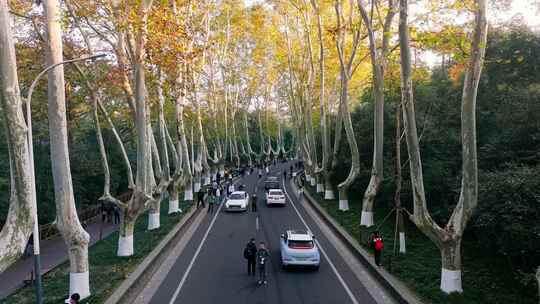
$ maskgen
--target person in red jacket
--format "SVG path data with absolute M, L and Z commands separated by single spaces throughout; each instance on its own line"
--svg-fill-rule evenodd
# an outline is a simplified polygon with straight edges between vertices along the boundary
M 381 266 L 381 254 L 384 247 L 384 245 L 383 240 L 378 231 L 374 231 L 371 236 L 370 240 L 369 247 L 373 250 L 375 259 L 375 263 L 377 266 Z

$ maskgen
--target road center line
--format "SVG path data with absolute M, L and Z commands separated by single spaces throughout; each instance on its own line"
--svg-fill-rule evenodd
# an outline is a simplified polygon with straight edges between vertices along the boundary
M 335 274 L 347 293 L 354 304 L 359 304 L 359 303 L 350 289 L 345 281 L 339 273 L 337 269 L 326 252 L 317 239 L 315 239 L 316 244 L 329 264 Z M 304 225 L 309 231 L 312 231 L 302 216 L 288 193 L 284 180 L 282 180 L 284 191 L 297 214 Z

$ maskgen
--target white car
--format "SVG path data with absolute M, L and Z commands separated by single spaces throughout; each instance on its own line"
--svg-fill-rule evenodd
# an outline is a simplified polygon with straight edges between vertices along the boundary
M 244 191 L 235 191 L 228 197 L 226 202 L 225 205 L 225 210 L 228 211 L 246 211 L 248 207 L 249 203 L 249 195 Z
M 320 265 L 320 255 L 319 250 L 313 236 L 310 232 L 301 230 L 287 230 L 281 237 L 280 247 L 281 253 L 281 259 L 282 267 L 284 268 L 290 265 L 301 266 L 310 266 L 318 270 Z
M 266 194 L 266 201 L 267 205 L 274 205 L 272 204 L 281 205 L 285 205 L 286 202 L 285 195 L 281 189 L 270 189 Z

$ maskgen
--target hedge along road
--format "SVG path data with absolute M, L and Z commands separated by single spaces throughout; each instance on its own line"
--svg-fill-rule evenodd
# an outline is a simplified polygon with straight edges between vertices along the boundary
M 258 198 L 258 212 L 232 213 L 226 213 L 221 207 L 217 213 L 207 215 L 192 237 L 151 299 L 150 303 L 167 303 L 200 304 L 281 303 L 338 304 L 351 303 L 374 304 L 381 301 L 375 301 L 347 265 L 332 243 L 323 235 L 313 220 L 298 202 L 288 183 L 281 183 L 286 186 L 288 200 L 286 207 L 266 207 L 264 199 L 264 189 L 263 182 L 266 176 L 259 181 L 256 172 L 240 181 L 251 195 L 256 191 Z M 306 225 L 312 230 L 321 249 L 321 265 L 319 270 L 297 269 L 282 270 L 280 262 L 280 235 L 287 229 L 306 229 Z M 269 248 L 271 256 L 270 262 L 267 266 L 268 285 L 257 286 L 256 277 L 247 276 L 247 264 L 243 256 L 243 250 L 250 237 L 255 237 L 257 242 L 264 241 Z M 289 164 L 280 164 L 271 168 L 269 175 L 282 177 L 282 169 L 289 169 Z M 256 214 L 259 213 L 259 229 L 256 229 Z

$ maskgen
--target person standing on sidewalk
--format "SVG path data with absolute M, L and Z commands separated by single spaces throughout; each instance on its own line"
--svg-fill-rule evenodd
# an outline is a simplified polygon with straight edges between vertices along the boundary
M 202 186 L 199 190 L 199 192 L 197 194 L 197 210 L 202 204 L 202 208 L 205 208 L 205 204 L 204 199 L 205 194 L 203 189 Z
M 375 264 L 380 267 L 381 265 L 381 256 L 384 245 L 383 240 L 378 231 L 374 231 L 371 236 L 370 241 L 369 247 L 372 248 L 373 252 L 374 252 Z
M 247 261 L 248 265 L 248 275 L 253 276 L 255 276 L 256 256 L 257 254 L 257 249 L 254 238 L 251 238 L 244 250 L 244 257 Z

